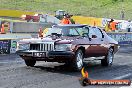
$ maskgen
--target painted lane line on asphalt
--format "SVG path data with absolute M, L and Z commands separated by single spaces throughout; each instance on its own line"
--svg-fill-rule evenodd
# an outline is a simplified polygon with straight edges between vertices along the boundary
M 132 75 L 131 73 L 129 73 L 115 78 L 113 79 L 122 79 L 128 77 Z M 132 82 L 130 86 L 124 86 L 118 88 L 132 88 Z
M 123 86 L 119 88 L 132 88 L 132 82 L 130 86 Z
M 0 62 L 0 64 L 9 63 L 22 63 L 24 61 L 3 61 L 5 62 Z
M 119 63 L 117 64 L 122 66 L 125 65 L 131 65 L 132 63 L 130 60 L 129 62 L 125 63 Z
M 122 79 L 128 77 L 132 75 L 131 73 L 130 73 L 117 77 L 113 78 L 115 79 Z

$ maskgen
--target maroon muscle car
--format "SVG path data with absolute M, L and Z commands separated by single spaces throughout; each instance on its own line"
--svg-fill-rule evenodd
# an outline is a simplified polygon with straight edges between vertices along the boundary
M 90 57 L 101 57 L 103 56 L 104 58 L 98 60 L 101 60 L 101 64 L 104 66 L 108 66 L 112 65 L 114 55 L 117 51 L 119 47 L 118 46 L 118 42 L 113 39 L 106 34 L 103 30 L 99 28 L 93 27 L 86 25 L 73 24 L 69 24 L 67 25 L 56 25 L 54 26 L 47 32 L 45 37 L 41 38 L 36 38 L 20 40 L 18 43 L 17 54 L 20 55 L 21 58 L 24 59 L 27 66 L 34 66 L 36 62 L 36 61 L 40 61 L 55 62 L 65 63 L 72 67 L 73 69 L 78 71 L 82 69 L 83 65 L 84 65 L 83 62 L 85 58 L 87 59 Z

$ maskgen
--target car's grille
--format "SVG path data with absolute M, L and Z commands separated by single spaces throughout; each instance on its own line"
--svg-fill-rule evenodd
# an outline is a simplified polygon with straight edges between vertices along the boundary
M 52 44 L 30 44 L 30 50 L 34 50 L 43 51 L 53 51 L 54 49 L 54 45 Z

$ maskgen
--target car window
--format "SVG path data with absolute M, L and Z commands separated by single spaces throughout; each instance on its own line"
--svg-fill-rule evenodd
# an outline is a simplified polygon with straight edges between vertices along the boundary
M 61 34 L 63 36 L 80 36 L 87 37 L 88 35 L 88 31 L 89 33 L 88 28 L 82 27 L 52 27 L 54 28 L 49 28 L 44 30 L 43 35 L 44 33 L 47 37 L 47 35 L 51 35 L 53 33 Z
M 96 34 L 93 29 L 94 28 L 89 27 L 89 37 L 92 38 L 92 35 L 96 35 Z
M 88 36 L 88 29 L 84 27 L 82 28 L 77 28 L 77 30 L 81 36 L 86 36 L 84 37 Z
M 85 28 L 81 27 L 77 27 L 75 28 L 71 28 L 67 29 L 69 28 L 64 29 L 63 27 L 62 34 L 62 35 L 67 36 L 86 36 L 84 37 L 88 36 L 88 29 L 84 27 Z
M 80 35 L 76 29 L 74 28 L 69 30 L 69 35 Z
M 90 27 L 89 30 L 89 37 L 92 38 L 92 35 L 96 35 L 98 39 L 99 38 L 102 38 L 102 34 L 100 30 L 98 28 L 94 28 Z
M 99 28 L 94 28 L 94 31 L 97 36 L 97 38 L 102 38 L 102 34 Z
M 44 30 L 43 34 L 45 34 L 45 36 L 50 35 L 53 33 L 61 34 L 61 29 L 57 28 L 48 28 Z

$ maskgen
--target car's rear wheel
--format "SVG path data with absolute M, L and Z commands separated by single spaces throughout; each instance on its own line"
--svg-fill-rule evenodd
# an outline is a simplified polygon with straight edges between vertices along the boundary
M 83 65 L 83 53 L 81 49 L 80 49 L 78 50 L 77 51 L 75 57 L 71 64 L 72 68 L 77 71 L 80 71 L 82 69 Z
M 29 66 L 33 67 L 36 63 L 36 61 L 34 60 L 25 60 L 25 64 L 28 66 Z
M 113 48 L 110 48 L 108 51 L 108 53 L 105 57 L 105 58 L 101 60 L 101 65 L 104 66 L 111 66 L 113 62 L 114 55 L 114 51 Z

